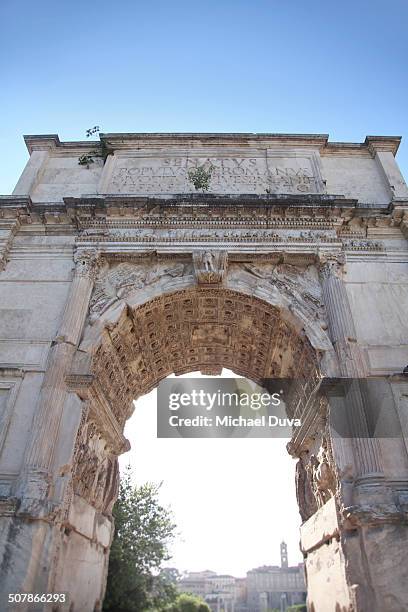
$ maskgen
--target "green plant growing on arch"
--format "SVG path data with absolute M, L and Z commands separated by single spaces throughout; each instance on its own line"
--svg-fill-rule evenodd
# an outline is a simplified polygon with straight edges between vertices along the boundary
M 210 183 L 212 174 L 214 169 L 214 166 L 210 164 L 206 170 L 205 165 L 200 165 L 188 171 L 188 178 L 198 192 L 199 189 L 203 192 L 209 190 Z
M 78 157 L 78 164 L 82 166 L 86 166 L 87 170 L 95 161 L 95 158 L 101 158 L 104 164 L 107 157 L 111 152 L 107 147 L 105 142 L 102 139 L 99 149 L 94 149 Z M 98 125 L 86 130 L 86 137 L 88 138 L 95 134 L 99 134 L 100 130 Z

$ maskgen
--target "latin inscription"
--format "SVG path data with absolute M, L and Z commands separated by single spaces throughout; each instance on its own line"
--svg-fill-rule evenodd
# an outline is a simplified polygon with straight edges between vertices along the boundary
M 122 159 L 118 161 L 111 180 L 111 189 L 113 193 L 172 193 L 195 192 L 194 187 L 188 179 L 188 170 L 203 164 L 207 168 L 212 167 L 210 192 L 217 193 L 317 193 L 317 181 L 314 175 L 310 158 L 304 157 L 289 158 L 243 157 L 198 157 L 134 158 Z

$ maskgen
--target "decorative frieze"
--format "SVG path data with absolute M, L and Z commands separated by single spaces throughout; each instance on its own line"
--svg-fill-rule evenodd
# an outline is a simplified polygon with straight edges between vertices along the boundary
M 84 230 L 77 239 L 77 243 L 104 243 L 111 242 L 115 243 L 144 242 L 157 244 L 161 243 L 206 242 L 216 243 L 220 241 L 235 242 L 270 243 L 297 243 L 301 244 L 308 243 L 340 243 L 334 231 L 330 229 L 326 232 L 319 231 L 281 230 L 274 231 L 260 228 L 252 229 L 244 229 L 240 228 L 232 229 L 219 229 L 215 226 L 210 228 L 184 229 L 173 229 L 138 228 L 122 230 L 114 229 L 103 229 L 93 228 Z

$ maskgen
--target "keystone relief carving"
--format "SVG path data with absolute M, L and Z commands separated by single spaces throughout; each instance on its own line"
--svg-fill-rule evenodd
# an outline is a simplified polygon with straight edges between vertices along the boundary
M 206 250 L 193 253 L 193 259 L 196 276 L 199 284 L 217 284 L 221 283 L 226 271 L 227 265 L 227 251 L 220 251 Z

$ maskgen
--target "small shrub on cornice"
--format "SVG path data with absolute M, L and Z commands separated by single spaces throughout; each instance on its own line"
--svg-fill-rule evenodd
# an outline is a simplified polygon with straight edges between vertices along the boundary
M 99 126 L 93 126 L 95 127 L 86 130 L 86 137 L 88 138 L 95 134 L 99 134 L 100 129 Z
M 89 170 L 89 165 L 94 162 L 95 151 L 92 151 L 87 154 L 85 154 L 81 155 L 78 159 L 78 164 L 82 166 L 86 166 Z
M 198 166 L 188 171 L 188 177 L 189 181 L 193 184 L 196 190 L 208 191 L 209 189 L 212 173 L 215 167 L 210 164 L 207 170 L 204 165 Z
M 104 164 L 107 157 L 111 152 L 106 146 L 105 142 L 101 140 L 101 145 L 100 150 L 94 149 L 85 154 L 81 155 L 78 159 L 78 164 L 85 167 L 89 169 L 91 163 L 95 163 L 95 158 L 101 158 Z M 86 136 L 87 138 L 95 134 L 99 134 L 100 129 L 99 126 L 93 126 L 95 127 L 86 130 Z

